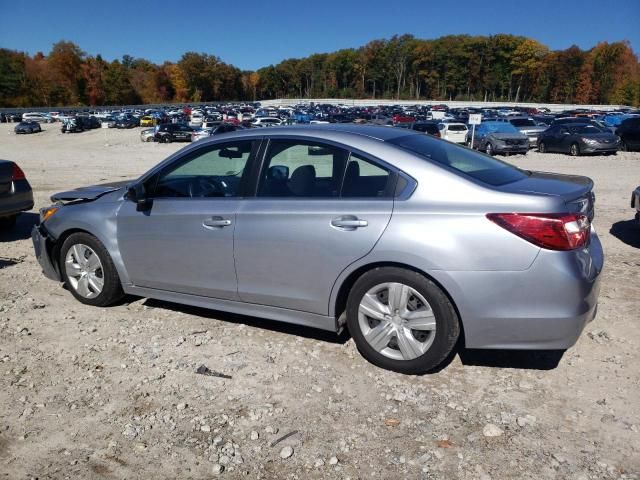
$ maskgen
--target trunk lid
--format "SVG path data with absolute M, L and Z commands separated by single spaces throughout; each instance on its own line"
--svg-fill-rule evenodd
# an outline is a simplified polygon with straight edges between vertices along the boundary
M 530 172 L 529 176 L 522 180 L 501 186 L 500 190 L 511 193 L 528 193 L 560 197 L 564 202 L 567 211 L 584 213 L 592 221 L 594 214 L 595 195 L 592 192 L 594 184 L 590 178 L 584 176 L 574 175 L 569 175 L 545 172 Z

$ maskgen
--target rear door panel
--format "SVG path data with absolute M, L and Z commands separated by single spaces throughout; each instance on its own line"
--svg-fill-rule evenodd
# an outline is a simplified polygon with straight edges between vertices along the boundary
M 322 199 L 282 199 L 256 198 L 242 202 L 238 212 L 234 241 L 239 298 L 243 301 L 327 315 L 329 299 L 334 282 L 345 268 L 371 251 L 384 231 L 391 217 L 394 200 Z M 366 221 L 368 226 L 349 230 L 342 229 L 332 226 L 332 220 L 339 217 L 355 217 Z

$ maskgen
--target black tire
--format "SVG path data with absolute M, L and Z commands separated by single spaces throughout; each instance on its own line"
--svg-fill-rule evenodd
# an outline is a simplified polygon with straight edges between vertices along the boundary
M 494 150 L 493 146 L 489 141 L 485 146 L 485 151 L 487 155 L 493 156 L 494 154 Z
M 165 143 L 172 143 L 172 139 L 171 135 L 167 135 L 163 138 L 165 138 Z
M 580 156 L 580 149 L 578 144 L 574 142 L 574 143 L 571 144 L 569 152 L 571 156 L 576 156 L 574 157 Z
M 538 151 L 541 153 L 545 153 L 547 152 L 546 148 L 546 144 L 543 142 L 539 142 L 538 145 Z
M 0 218 L 0 229 L 9 229 L 13 228 L 16 224 L 17 219 L 17 215 L 12 215 L 12 216 Z
M 94 236 L 83 232 L 79 232 L 71 235 L 65 240 L 60 251 L 59 264 L 63 280 L 74 297 L 83 304 L 102 307 L 108 306 L 113 304 L 120 300 L 124 295 L 119 277 L 117 271 L 107 250 L 101 242 Z M 83 244 L 91 247 L 98 256 L 102 264 L 102 272 L 104 281 L 104 285 L 101 293 L 93 298 L 86 298 L 80 295 L 71 285 L 68 278 L 64 263 L 68 250 L 76 244 Z
M 406 269 L 395 267 L 379 267 L 364 273 L 355 283 L 350 291 L 347 303 L 347 325 L 358 349 L 364 358 L 376 366 L 389 370 L 405 374 L 423 374 L 434 370 L 452 353 L 460 334 L 460 324 L 457 313 L 445 293 L 433 282 L 419 273 Z M 389 358 L 375 350 L 366 340 L 359 325 L 358 314 L 360 302 L 366 293 L 375 286 L 387 282 L 398 282 L 412 287 L 422 295 L 430 305 L 435 315 L 436 325 L 435 337 L 432 344 L 424 354 L 412 360 L 397 360 Z
M 620 149 L 621 151 L 628 152 L 630 151 L 630 149 L 627 143 L 623 140 L 621 142 Z

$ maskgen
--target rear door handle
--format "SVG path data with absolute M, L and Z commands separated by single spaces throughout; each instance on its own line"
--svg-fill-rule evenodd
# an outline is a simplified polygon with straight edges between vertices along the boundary
M 355 230 L 355 229 L 368 226 L 368 222 L 365 220 L 359 219 L 355 216 L 348 215 L 350 216 L 345 216 L 336 218 L 331 221 L 331 225 L 334 227 L 347 230 Z
M 224 218 L 220 216 L 214 216 L 205 220 L 203 223 L 204 228 L 213 229 L 225 227 L 231 225 L 231 220 Z

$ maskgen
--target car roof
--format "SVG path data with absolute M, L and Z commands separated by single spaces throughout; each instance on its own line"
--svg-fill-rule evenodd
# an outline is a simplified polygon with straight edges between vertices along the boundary
M 314 124 L 310 125 L 297 125 L 281 127 L 274 127 L 267 129 L 248 129 L 241 132 L 236 132 L 235 136 L 255 136 L 298 135 L 318 135 L 324 137 L 330 136 L 332 132 L 358 136 L 363 136 L 382 141 L 387 141 L 405 135 L 413 135 L 416 133 L 402 129 L 398 129 L 382 126 L 350 124 Z

